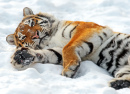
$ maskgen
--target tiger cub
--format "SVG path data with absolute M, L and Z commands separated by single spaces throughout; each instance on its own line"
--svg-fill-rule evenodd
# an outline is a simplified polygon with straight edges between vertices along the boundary
M 109 84 L 112 87 L 116 89 L 122 89 L 120 88 L 130 87 L 130 64 L 129 60 L 130 50 L 130 35 L 116 32 L 113 32 L 110 28 L 106 26 L 102 26 L 92 22 L 72 21 L 64 21 L 56 19 L 55 17 L 51 15 L 46 13 L 42 13 L 34 14 L 32 10 L 30 8 L 26 7 L 23 9 L 23 13 L 24 17 L 13 34 L 8 35 L 6 39 L 8 43 L 12 45 L 16 45 L 17 47 L 15 52 L 11 58 L 11 63 L 15 68 L 20 69 L 24 69 L 28 67 L 34 63 L 38 63 L 39 62 L 44 63 L 63 64 L 63 68 L 62 75 L 66 76 L 67 77 L 73 77 L 75 74 L 80 65 L 81 61 L 86 60 L 90 60 L 92 61 L 99 66 L 100 66 L 105 69 L 112 75 L 115 77 Z

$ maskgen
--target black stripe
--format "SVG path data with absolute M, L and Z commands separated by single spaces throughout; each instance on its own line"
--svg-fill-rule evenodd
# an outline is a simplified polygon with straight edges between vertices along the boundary
M 70 23 L 63 29 L 62 33 L 62 37 L 64 37 L 64 33 L 65 29 L 72 23 Z
M 119 64 L 120 65 L 119 63 L 120 59 L 124 57 L 128 52 L 129 54 L 129 50 L 124 48 L 123 50 L 122 48 L 122 52 L 121 50 L 120 54 L 117 55 L 116 62 L 116 66 L 117 68 Z
M 130 41 L 128 41 L 125 46 L 128 47 L 130 43 Z
M 121 38 L 118 42 L 117 40 L 117 46 L 120 47 L 123 41 Z
M 23 40 L 27 37 L 25 36 L 23 36 L 22 39 Z
M 35 23 L 33 19 L 32 18 L 31 26 L 32 28 L 35 24 Z
M 105 58 L 105 55 L 104 57 L 103 52 L 109 48 L 113 45 L 114 46 L 113 44 L 116 44 L 114 43 L 115 37 L 105 46 L 107 47 L 103 48 L 99 54 L 99 60 L 97 61 L 97 65 L 100 66 L 100 65 Z M 109 54 L 110 54 L 110 53 L 109 52 Z
M 41 20 L 43 20 L 43 19 L 39 17 L 34 17 Z
M 30 17 L 26 17 L 26 18 L 22 20 L 22 22 L 29 19 L 33 17 L 34 16 L 28 16 Z
M 117 49 L 119 49 L 122 43 L 122 40 L 121 40 L 117 41 L 117 42 L 116 46 L 117 44 L 117 48 L 114 49 L 109 52 L 110 56 L 111 56 L 111 60 L 105 64 L 108 66 L 107 69 L 108 70 L 112 67 L 114 59 L 114 55 L 115 57 L 114 53 L 115 53 Z M 120 64 L 116 61 L 115 64 L 116 62 L 116 67 Z M 110 46 L 112 47 L 115 47 L 115 43 L 114 41 L 114 45 Z M 118 59 L 118 56 L 117 57 Z
M 71 33 L 75 30 L 78 25 L 76 25 L 70 32 L 69 38 L 70 36 L 70 39 L 72 34 Z
M 54 19 L 50 19 L 50 18 L 51 17 L 40 14 L 37 14 L 37 16 L 44 18 L 47 18 L 48 19 L 50 23 L 54 23 L 56 21 Z M 42 18 L 42 20 L 43 20 L 43 19 Z
M 19 46 L 20 47 L 22 47 L 20 43 Z
M 130 43 L 130 36 L 129 34 L 126 38 L 125 37 L 123 41 L 126 40 L 127 40 L 127 42 L 124 47 L 128 47 Z
M 56 51 L 52 49 L 47 49 L 50 51 L 54 52 L 58 59 L 58 60 L 57 64 L 61 63 L 62 59 L 62 55 L 60 54 Z
M 117 47 L 109 52 L 110 56 L 111 56 L 111 60 L 105 64 L 108 66 L 107 69 L 108 70 L 113 66 L 114 56 L 115 56 L 114 53 L 117 52 L 115 51 L 119 49 L 122 43 L 122 40 L 118 40 L 120 41 L 117 41 L 117 45 L 116 43 Z M 117 68 L 119 64 L 117 61 L 116 62 L 115 60 L 116 66 Z M 116 46 L 114 45 L 110 46 L 112 47 Z M 115 44 L 115 43 L 114 42 L 114 44 Z M 117 57 L 118 59 L 118 56 Z M 113 75 L 113 74 L 112 73 L 112 75 Z
M 88 54 L 90 54 L 93 50 L 94 47 L 92 43 L 90 42 L 83 41 L 89 46 L 89 48 L 90 50 Z
M 47 18 L 50 22 L 50 17 L 40 14 L 38 14 L 36 15 L 43 18 Z M 43 20 L 43 19 L 42 18 L 42 20 Z
M 59 28 L 60 21 L 59 21 L 56 27 L 56 31 L 58 31 L 58 26 Z
M 115 77 L 116 70 L 117 68 L 110 74 L 114 77 Z
M 111 57 L 111 60 L 108 62 L 106 62 L 107 68 L 106 70 L 108 70 L 112 67 L 114 59 L 114 57 L 115 49 L 114 49 L 109 52 L 109 53 Z
M 41 14 L 37 14 L 37 16 L 42 17 L 49 18 L 49 17 Z
M 43 21 L 38 24 L 43 24 L 45 22 Z
M 102 36 L 97 36 L 100 38 L 101 42 L 100 46 L 101 44 L 102 46 L 103 40 Z
M 130 39 L 130 35 L 129 35 L 124 39 Z
M 105 56 L 103 54 L 104 51 L 107 50 L 108 48 L 110 48 L 110 47 L 115 47 L 116 44 L 115 44 L 115 38 L 118 37 L 120 35 L 120 33 L 116 35 L 106 46 L 106 47 L 104 47 L 99 54 L 99 60 L 97 61 L 97 65 L 100 66 L 102 63 L 104 63 L 104 62 L 102 62 L 105 59 Z M 111 63 L 113 62 L 113 54 L 114 52 L 117 48 L 114 49 L 110 51 L 109 53 L 111 57 L 111 60 L 105 64 L 107 64 L 108 66 L 111 67 Z M 104 35 L 106 35 L 103 31 Z M 110 62 L 110 61 L 112 61 Z M 109 68 L 108 68 L 109 69 Z
M 38 24 L 38 20 L 36 20 L 36 24 Z
M 30 24 L 30 20 L 28 20 L 29 25 Z
M 101 61 L 98 61 L 97 65 L 101 65 L 101 63 L 106 63 L 107 68 L 108 72 L 111 68 L 111 67 L 115 66 L 116 68 L 115 70 L 114 68 L 111 74 L 114 76 L 116 70 L 119 66 L 120 64 L 119 63 L 120 59 L 124 57 L 129 51 L 128 49 L 123 48 L 119 54 L 117 55 L 115 55 L 115 53 L 119 48 L 120 50 L 122 43 L 123 45 L 123 41 L 124 41 L 129 38 L 127 38 L 128 36 L 126 38 L 118 40 L 119 41 L 115 41 L 115 39 L 116 38 L 121 34 L 119 33 L 114 39 L 114 40 L 112 40 L 109 44 L 112 43 L 110 46 L 106 47 L 106 49 L 104 51 L 109 47 L 113 48 L 113 49 L 109 51 L 110 57 L 111 55 L 111 60 L 108 62 L 103 61 L 105 62 L 101 62 L 106 59 L 104 55 L 103 57 L 103 54 L 100 54 L 100 59 L 99 60 Z M 125 60 L 123 64 L 127 63 Z M 115 63 L 113 65 L 113 63 L 115 59 Z M 127 42 L 126 45 L 128 45 Z M 126 47 L 125 44 L 124 47 Z M 113 41 L 113 44 L 112 42 Z M 104 59 L 101 59 L 102 58 Z
M 118 68 L 118 67 L 110 74 L 114 77 L 116 72 L 117 72 Z M 128 60 L 126 60 L 124 64 L 124 65 L 128 65 Z M 130 72 L 129 70 L 128 72 Z
M 117 68 L 118 68 L 120 64 L 119 63 L 120 59 L 124 57 L 128 52 L 129 54 L 129 50 L 124 48 L 125 47 L 127 47 L 128 44 L 126 44 L 126 46 L 124 46 L 120 53 L 117 55 L 116 60 L 116 65 L 115 63 L 116 68 Z M 122 39 L 117 42 L 117 49 L 119 49 L 123 42 L 124 41 L 129 38 L 126 38 L 128 37 L 124 38 L 124 40 L 122 40 Z M 127 65 L 128 64 L 128 60 L 127 59 L 124 61 L 124 65 Z M 113 77 L 115 74 L 116 69 L 115 69 L 112 73 Z M 129 43 L 128 41 L 127 43 Z
M 103 40 L 103 39 L 100 35 L 99 37 L 102 42 Z
M 107 38 L 107 35 L 104 31 L 103 33 Z

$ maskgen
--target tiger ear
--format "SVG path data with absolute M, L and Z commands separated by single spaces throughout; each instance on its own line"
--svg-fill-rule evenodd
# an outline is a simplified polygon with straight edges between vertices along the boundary
M 6 41 L 11 45 L 15 45 L 14 38 L 14 34 L 11 34 L 6 37 Z
M 32 15 L 34 15 L 33 11 L 29 8 L 27 7 L 26 6 L 23 10 L 23 16 Z

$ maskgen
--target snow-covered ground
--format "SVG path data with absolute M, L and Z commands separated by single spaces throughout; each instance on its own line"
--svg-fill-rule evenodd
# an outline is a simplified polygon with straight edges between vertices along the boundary
M 60 75 L 62 70 L 62 66 L 58 65 L 48 64 L 36 64 L 31 68 L 29 68 L 23 71 L 18 71 L 11 66 L 10 62 L 10 58 L 14 51 L 15 47 L 7 44 L 6 40 L 6 36 L 9 34 L 14 33 L 15 30 L 22 18 L 22 9 L 25 7 L 30 7 L 34 12 L 35 13 L 42 12 L 46 12 L 50 13 L 54 15 L 58 18 L 62 20 L 77 20 L 90 21 L 95 22 L 101 25 L 106 25 L 110 27 L 115 31 L 117 32 L 121 32 L 130 34 L 130 0 L 0 0 L 0 94 L 130 94 L 130 89 L 126 88 L 118 90 L 114 90 L 113 88 L 109 87 L 108 88 L 108 83 L 112 78 L 104 69 L 100 68 L 91 62 L 89 61 L 82 62 L 80 67 L 74 79 L 68 78 L 65 77 Z

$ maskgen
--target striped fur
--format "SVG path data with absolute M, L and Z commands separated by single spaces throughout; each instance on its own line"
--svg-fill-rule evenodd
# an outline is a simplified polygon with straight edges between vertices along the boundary
M 31 9 L 25 7 L 24 12 L 24 16 L 25 16 L 22 21 L 17 28 L 14 34 L 7 36 L 7 41 L 9 44 L 13 44 L 17 46 L 16 52 L 15 53 L 12 57 L 12 58 L 11 62 L 14 67 L 18 69 L 26 68 L 27 67 L 33 63 L 41 62 L 42 63 L 48 63 L 59 64 L 63 63 L 63 70 L 62 75 L 69 77 L 73 77 L 80 65 L 80 62 L 84 60 L 90 60 L 92 61 L 99 66 L 105 69 L 112 75 L 117 78 L 123 79 L 127 78 L 126 81 L 130 79 L 130 68 L 128 61 L 130 62 L 128 59 L 130 52 L 129 46 L 130 42 L 130 35 L 116 32 L 113 32 L 110 28 L 106 26 L 102 26 L 92 22 L 72 21 L 62 21 L 57 19 L 51 15 L 45 13 L 41 13 L 34 15 Z M 26 54 L 30 54 L 31 59 L 27 58 Z M 25 50 L 23 47 L 27 47 Z M 25 54 L 24 50 L 27 52 Z

